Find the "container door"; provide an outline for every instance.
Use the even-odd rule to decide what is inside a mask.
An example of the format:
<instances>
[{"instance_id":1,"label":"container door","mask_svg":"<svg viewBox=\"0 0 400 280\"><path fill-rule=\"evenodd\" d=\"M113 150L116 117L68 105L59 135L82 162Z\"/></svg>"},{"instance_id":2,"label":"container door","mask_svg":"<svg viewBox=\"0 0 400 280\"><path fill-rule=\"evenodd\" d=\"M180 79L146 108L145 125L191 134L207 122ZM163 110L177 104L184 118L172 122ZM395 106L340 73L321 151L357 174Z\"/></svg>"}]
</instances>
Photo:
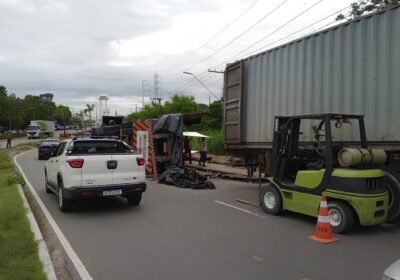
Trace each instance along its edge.
<instances>
[{"instance_id":1,"label":"container door","mask_svg":"<svg viewBox=\"0 0 400 280\"><path fill-rule=\"evenodd\" d=\"M242 60L236 63L228 66L225 71L224 76L224 130L225 144L238 144L242 142L241 135L241 121L242 87L242 73L243 65Z\"/></svg>"}]
</instances>

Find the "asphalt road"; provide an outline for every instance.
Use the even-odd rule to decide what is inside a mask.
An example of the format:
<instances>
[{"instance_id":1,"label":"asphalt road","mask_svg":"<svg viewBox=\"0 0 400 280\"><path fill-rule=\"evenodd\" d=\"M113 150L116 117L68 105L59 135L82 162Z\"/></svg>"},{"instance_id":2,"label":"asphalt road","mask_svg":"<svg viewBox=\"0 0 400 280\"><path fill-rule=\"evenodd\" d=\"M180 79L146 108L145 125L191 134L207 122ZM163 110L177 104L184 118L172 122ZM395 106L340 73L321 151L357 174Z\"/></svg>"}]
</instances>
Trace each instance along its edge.
<instances>
[{"instance_id":1,"label":"asphalt road","mask_svg":"<svg viewBox=\"0 0 400 280\"><path fill-rule=\"evenodd\" d=\"M23 143L30 141L34 141L32 140L27 139L29 138L15 138L17 139L12 139L12 143L11 141L12 146L13 146ZM7 144L6 140L0 140L0 149L6 148L6 144Z\"/></svg>"},{"instance_id":2,"label":"asphalt road","mask_svg":"<svg viewBox=\"0 0 400 280\"><path fill-rule=\"evenodd\" d=\"M358 229L350 235L340 235L341 241L333 244L323 245L306 239L315 229L315 219L296 214L286 213L281 216L270 216L255 207L234 202L236 198L255 199L257 192L257 185L225 180L214 180L217 190L185 190L148 181L148 189L144 194L141 205L136 208L129 208L124 199L116 197L78 202L75 206L76 210L66 214L59 212L55 195L45 194L43 173L44 161L38 161L35 152L29 152L19 157L18 162L55 220L93 278L100 279L238 279L381 279L383 270L392 262L400 257L400 225L384 225L380 227ZM245 212L226 205L233 205L249 212Z\"/></svg>"},{"instance_id":3,"label":"asphalt road","mask_svg":"<svg viewBox=\"0 0 400 280\"><path fill-rule=\"evenodd\" d=\"M38 141L34 139L29 139L26 137L20 137L22 138L18 138L12 139L12 146L13 146L27 142L34 141ZM6 148L6 140L0 140L0 149ZM63 131L55 131L55 138L59 138L59 134L63 133ZM73 133L76 131L72 130L68 130L65 132L69 133Z\"/></svg>"}]
</instances>

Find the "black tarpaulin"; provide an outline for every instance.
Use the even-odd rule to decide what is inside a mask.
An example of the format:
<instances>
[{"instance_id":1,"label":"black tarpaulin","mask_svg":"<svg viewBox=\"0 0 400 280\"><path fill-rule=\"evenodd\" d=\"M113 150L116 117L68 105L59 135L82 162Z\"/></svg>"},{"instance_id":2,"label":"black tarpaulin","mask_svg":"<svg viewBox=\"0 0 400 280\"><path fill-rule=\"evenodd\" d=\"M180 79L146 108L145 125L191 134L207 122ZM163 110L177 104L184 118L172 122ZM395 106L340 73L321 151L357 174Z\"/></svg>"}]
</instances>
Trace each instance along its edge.
<instances>
[{"instance_id":1,"label":"black tarpaulin","mask_svg":"<svg viewBox=\"0 0 400 280\"><path fill-rule=\"evenodd\" d=\"M162 173L158 182L169 185L174 185L180 188L203 189L215 189L215 185L210 181L207 180L207 177L198 174L196 170L183 167L178 168L172 168Z\"/></svg>"},{"instance_id":2,"label":"black tarpaulin","mask_svg":"<svg viewBox=\"0 0 400 280\"><path fill-rule=\"evenodd\" d=\"M168 141L170 145L171 166L182 166L182 161L183 139L183 119L182 114L171 114L167 115L163 115L156 123L153 128L153 133L168 133Z\"/></svg>"}]
</instances>

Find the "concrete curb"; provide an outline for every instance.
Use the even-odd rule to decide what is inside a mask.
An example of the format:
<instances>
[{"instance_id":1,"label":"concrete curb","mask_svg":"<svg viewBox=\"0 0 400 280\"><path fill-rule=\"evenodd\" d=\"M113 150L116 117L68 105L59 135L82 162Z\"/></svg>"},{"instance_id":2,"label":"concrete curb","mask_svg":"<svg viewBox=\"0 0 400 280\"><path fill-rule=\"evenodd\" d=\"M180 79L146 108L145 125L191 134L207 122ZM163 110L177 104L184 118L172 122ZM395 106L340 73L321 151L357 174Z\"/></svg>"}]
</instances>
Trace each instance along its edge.
<instances>
[{"instance_id":1,"label":"concrete curb","mask_svg":"<svg viewBox=\"0 0 400 280\"><path fill-rule=\"evenodd\" d=\"M22 189L21 185L18 185L18 190L27 214L26 214L31 226L31 229L34 235L34 239L38 244L39 253L39 257L41 261L48 280L57 280L57 278L53 266L48 250L36 220L28 203L25 195Z\"/></svg>"},{"instance_id":2,"label":"concrete curb","mask_svg":"<svg viewBox=\"0 0 400 280\"><path fill-rule=\"evenodd\" d=\"M15 156L13 160L15 165L23 177L26 183L26 185L29 189L33 196L48 222L51 227L56 235L59 241L63 247L67 255L71 261L79 275L81 279L87 280L91 280L93 279L80 259L68 241L44 204L40 198L38 194L26 176L21 167L17 162L17 158L22 155L33 151L29 150Z\"/></svg>"}]
</instances>

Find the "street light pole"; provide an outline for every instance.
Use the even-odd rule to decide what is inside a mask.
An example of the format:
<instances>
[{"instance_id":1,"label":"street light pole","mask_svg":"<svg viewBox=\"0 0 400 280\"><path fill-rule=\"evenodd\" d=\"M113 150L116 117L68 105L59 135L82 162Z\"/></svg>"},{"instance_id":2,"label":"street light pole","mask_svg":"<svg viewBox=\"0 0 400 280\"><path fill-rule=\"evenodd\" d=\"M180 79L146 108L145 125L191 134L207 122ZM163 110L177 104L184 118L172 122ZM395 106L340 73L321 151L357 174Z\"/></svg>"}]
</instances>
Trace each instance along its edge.
<instances>
[{"instance_id":1,"label":"street light pole","mask_svg":"<svg viewBox=\"0 0 400 280\"><path fill-rule=\"evenodd\" d=\"M218 98L204 83L195 75L193 73L184 71L183 73L186 74L193 76L200 84L208 90L209 94L209 104L210 106L211 98L210 94L212 94L218 101Z\"/></svg>"}]
</instances>

